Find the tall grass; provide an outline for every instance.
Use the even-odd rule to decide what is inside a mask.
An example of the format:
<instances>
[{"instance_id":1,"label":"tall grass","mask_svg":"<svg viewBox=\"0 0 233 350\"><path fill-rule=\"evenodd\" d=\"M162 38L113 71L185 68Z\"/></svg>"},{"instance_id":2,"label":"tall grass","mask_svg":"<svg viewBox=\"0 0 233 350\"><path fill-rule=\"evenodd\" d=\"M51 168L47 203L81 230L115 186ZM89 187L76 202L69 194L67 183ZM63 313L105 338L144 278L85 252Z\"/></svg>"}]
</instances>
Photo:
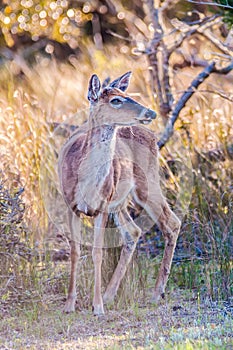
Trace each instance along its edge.
<instances>
[{"instance_id":1,"label":"tall grass","mask_svg":"<svg viewBox=\"0 0 233 350\"><path fill-rule=\"evenodd\" d=\"M194 178L192 198L180 238L180 247L184 248L182 253L186 252L184 258L184 263L177 263L175 269L177 276L174 276L180 286L196 290L204 297L208 296L212 299L230 299L233 291L231 282L233 275L232 269L233 245L233 210L232 206L233 190L232 186L233 172L232 162L233 128L232 102L218 99L217 94L220 90L219 81L216 85L216 95L203 93L192 100L188 108L184 110L181 119L180 126L183 130L183 136L192 151L192 158ZM226 93L230 96L229 85L222 80L223 87L226 89ZM177 251L179 252L179 243Z\"/></svg>"}]
</instances>

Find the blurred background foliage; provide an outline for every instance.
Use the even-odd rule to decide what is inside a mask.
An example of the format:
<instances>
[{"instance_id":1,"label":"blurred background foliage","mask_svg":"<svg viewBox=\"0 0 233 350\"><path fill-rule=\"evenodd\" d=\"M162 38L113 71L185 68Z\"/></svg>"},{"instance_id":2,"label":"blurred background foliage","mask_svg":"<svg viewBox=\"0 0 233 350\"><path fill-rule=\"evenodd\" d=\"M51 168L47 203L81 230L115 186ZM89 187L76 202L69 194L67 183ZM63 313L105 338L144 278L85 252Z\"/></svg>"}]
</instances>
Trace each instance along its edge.
<instances>
[{"instance_id":1,"label":"blurred background foliage","mask_svg":"<svg viewBox=\"0 0 233 350\"><path fill-rule=\"evenodd\" d=\"M147 48L154 34L147 2L142 0L129 1L102 0L87 1L49 0L2 0L0 12L0 173L0 274L2 278L0 285L0 299L3 304L12 301L25 300L30 296L43 299L43 294L66 293L67 265L56 265L57 260L67 260L68 242L59 228L50 221L46 213L43 189L51 198L58 197L55 160L59 145L54 141L54 123L75 123L79 125L86 119L81 112L87 108L86 90L89 77L95 72L103 79L110 75L113 79L128 70L134 70L129 92L143 103L157 110L147 55ZM213 299L229 299L232 294L232 242L233 226L232 201L233 189L232 184L233 136L232 73L225 76L214 76L205 82L183 109L176 126L178 138L173 137L162 153L163 180L171 205L183 178L176 174L177 164L184 164L184 160L189 154L192 161L193 183L186 183L184 197L193 194L183 225L176 252L171 285L189 289ZM192 59L208 62L215 58L222 65L229 60L228 55L220 50L204 36L194 33L172 55L169 64L172 91L176 101L201 69ZM212 33L223 43L228 35L233 21L232 1L221 0L222 7L208 5L203 1L176 1L175 6L168 7L164 19L173 34L176 29L169 24L178 19L183 25L199 23L200 19L216 14L220 20L212 29ZM133 260L135 284L128 283L123 295L130 300L151 278L149 271L157 272L163 246L161 235L155 228L144 236L140 243L139 256L143 250L151 259L149 263L144 260ZM81 261L80 296L84 305L90 304L93 283L92 277L91 251L87 250L84 255L89 258ZM158 116L158 122L151 127L157 132L164 127ZM64 142L64 135L55 135L60 143ZM191 57L188 66L183 63L187 57ZM61 214L62 209L58 204L56 215ZM49 188L43 188L44 182L49 180Z\"/></svg>"},{"instance_id":2,"label":"blurred background foliage","mask_svg":"<svg viewBox=\"0 0 233 350\"><path fill-rule=\"evenodd\" d=\"M7 47L14 51L20 48L25 49L30 46L30 50L24 54L29 58L34 53L40 49L45 49L46 54L53 54L61 59L66 59L69 54L81 52L88 40L93 40L97 49L103 49L103 45L117 43L121 43L120 51L126 54L130 54L129 41L132 47L142 41L142 38L147 41L151 37L147 35L154 29L149 25L149 19L146 7L146 2L141 0L131 1L98 0L90 1L85 1L59 0L55 1L47 0L42 1L22 0L3 0L0 12L0 42L1 48ZM205 6L205 1L198 1L194 2L182 1L178 2L176 6L172 7L168 14L171 19L175 17L186 22L191 22L198 18L198 11L206 15L209 10L222 15L229 27L233 24L233 18L232 1L219 0ZM215 3L221 3L221 7L213 6ZM4 53L2 49L1 54L4 58ZM6 58L9 58L6 53L5 51Z\"/></svg>"},{"instance_id":3,"label":"blurred background foliage","mask_svg":"<svg viewBox=\"0 0 233 350\"><path fill-rule=\"evenodd\" d=\"M26 46L39 41L43 38L61 44L68 44L63 46L66 50L63 56L60 51L58 57L67 57L68 53L79 52L89 39L93 40L97 48L102 49L104 44L109 43L113 43L118 39L112 36L111 31L116 33L128 39L130 35L127 27L138 26L146 27L142 21L145 16L143 9L143 3L139 1L132 2L128 1L124 2L124 8L122 2L106 1L72 1L64 0L52 1L48 0L44 1L33 1L29 0L21 1L5 1L0 13L1 29L1 44L14 49L22 45ZM54 47L50 46L46 46L46 51L49 55L53 53ZM136 18L136 24L131 20ZM132 22L127 25L128 21Z\"/></svg>"},{"instance_id":4,"label":"blurred background foliage","mask_svg":"<svg viewBox=\"0 0 233 350\"><path fill-rule=\"evenodd\" d=\"M231 27L233 23L233 10L232 12L233 5L233 1L231 0L226 1L224 0L218 0L214 1L218 4L220 4L222 7L222 11L219 12L222 12L224 21L228 24L229 27Z\"/></svg>"}]
</instances>

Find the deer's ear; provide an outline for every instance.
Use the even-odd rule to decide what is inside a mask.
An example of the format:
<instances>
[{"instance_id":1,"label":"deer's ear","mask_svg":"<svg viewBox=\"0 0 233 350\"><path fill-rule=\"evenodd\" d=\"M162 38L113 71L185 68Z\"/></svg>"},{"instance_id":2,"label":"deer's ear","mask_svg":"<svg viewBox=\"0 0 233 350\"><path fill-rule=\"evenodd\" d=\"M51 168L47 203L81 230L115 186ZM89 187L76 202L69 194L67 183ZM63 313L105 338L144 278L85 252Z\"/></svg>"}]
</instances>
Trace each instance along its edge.
<instances>
[{"instance_id":1,"label":"deer's ear","mask_svg":"<svg viewBox=\"0 0 233 350\"><path fill-rule=\"evenodd\" d=\"M88 100L92 103L94 103L98 101L100 91L101 87L101 84L99 78L94 73L91 78L89 82L88 93Z\"/></svg>"},{"instance_id":2,"label":"deer's ear","mask_svg":"<svg viewBox=\"0 0 233 350\"><path fill-rule=\"evenodd\" d=\"M110 87L117 88L123 91L125 91L128 87L130 79L132 72L130 71L126 73L119 78L113 81L110 85Z\"/></svg>"}]
</instances>

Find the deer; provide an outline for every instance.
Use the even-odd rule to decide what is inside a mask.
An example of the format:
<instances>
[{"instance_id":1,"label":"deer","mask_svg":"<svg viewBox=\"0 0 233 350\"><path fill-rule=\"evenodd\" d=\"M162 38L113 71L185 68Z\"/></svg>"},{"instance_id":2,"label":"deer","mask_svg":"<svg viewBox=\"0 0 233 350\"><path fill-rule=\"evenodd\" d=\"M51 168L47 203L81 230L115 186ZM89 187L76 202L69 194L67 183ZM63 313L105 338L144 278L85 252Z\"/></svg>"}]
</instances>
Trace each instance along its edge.
<instances>
[{"instance_id":1,"label":"deer","mask_svg":"<svg viewBox=\"0 0 233 350\"><path fill-rule=\"evenodd\" d=\"M104 305L113 302L120 284L125 274L141 234L141 229L130 214L129 205L130 200L146 211L150 218L156 223L163 234L165 242L164 252L153 292L152 299L155 302L165 297L165 289L169 276L176 243L180 229L181 222L171 209L160 187L159 167L157 139L155 133L145 126L153 121L156 117L156 112L144 106L133 99L125 92L129 84L131 72L127 72L110 83L102 85L97 75L93 74L89 81L88 98L90 105L88 121L74 132L65 143L60 151L58 163L58 172L62 194L68 208L71 237L70 244L71 268L68 295L64 309L66 313L75 311L77 271L77 267L80 256L81 229L82 217L83 215L93 218L94 234L92 252L92 256L94 267L94 293L92 309L95 316L100 316L104 314ZM110 214L122 237L123 245L118 263L103 296L101 288L101 269L104 232Z\"/></svg>"}]
</instances>

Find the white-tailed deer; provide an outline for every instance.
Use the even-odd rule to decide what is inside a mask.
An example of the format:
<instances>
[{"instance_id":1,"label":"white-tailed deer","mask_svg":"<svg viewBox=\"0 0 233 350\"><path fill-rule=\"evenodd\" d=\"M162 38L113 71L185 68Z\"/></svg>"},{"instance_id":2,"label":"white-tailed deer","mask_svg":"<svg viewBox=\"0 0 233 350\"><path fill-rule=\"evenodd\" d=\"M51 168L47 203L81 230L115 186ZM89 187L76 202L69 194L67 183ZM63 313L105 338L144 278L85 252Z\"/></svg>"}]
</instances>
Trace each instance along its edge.
<instances>
[{"instance_id":1,"label":"white-tailed deer","mask_svg":"<svg viewBox=\"0 0 233 350\"><path fill-rule=\"evenodd\" d=\"M90 113L87 125L80 127L65 144L60 153L58 170L63 195L69 209L69 216L71 235L71 274L67 300L64 308L65 312L75 311L77 265L80 254L81 213L94 218L94 234L92 255L94 264L95 283L94 287L93 310L95 315L100 315L104 313L103 302L109 302L113 301L141 234L141 230L132 219L128 211L129 200L132 200L145 210L152 219L156 222L163 233L165 244L164 254L156 282L153 299L158 300L160 296L164 297L164 293L170 270L177 238L180 227L180 221L170 209L160 189L157 140L153 132L141 125L148 124L156 117L156 113L138 103L126 95L125 91L128 86L131 73L130 71L108 85L101 88L100 81L96 75L92 76L89 83L88 98L90 102ZM102 299L101 290L101 274L102 250L105 226L110 213L114 217L115 226L120 230L123 240L123 246L120 259Z\"/></svg>"}]
</instances>

